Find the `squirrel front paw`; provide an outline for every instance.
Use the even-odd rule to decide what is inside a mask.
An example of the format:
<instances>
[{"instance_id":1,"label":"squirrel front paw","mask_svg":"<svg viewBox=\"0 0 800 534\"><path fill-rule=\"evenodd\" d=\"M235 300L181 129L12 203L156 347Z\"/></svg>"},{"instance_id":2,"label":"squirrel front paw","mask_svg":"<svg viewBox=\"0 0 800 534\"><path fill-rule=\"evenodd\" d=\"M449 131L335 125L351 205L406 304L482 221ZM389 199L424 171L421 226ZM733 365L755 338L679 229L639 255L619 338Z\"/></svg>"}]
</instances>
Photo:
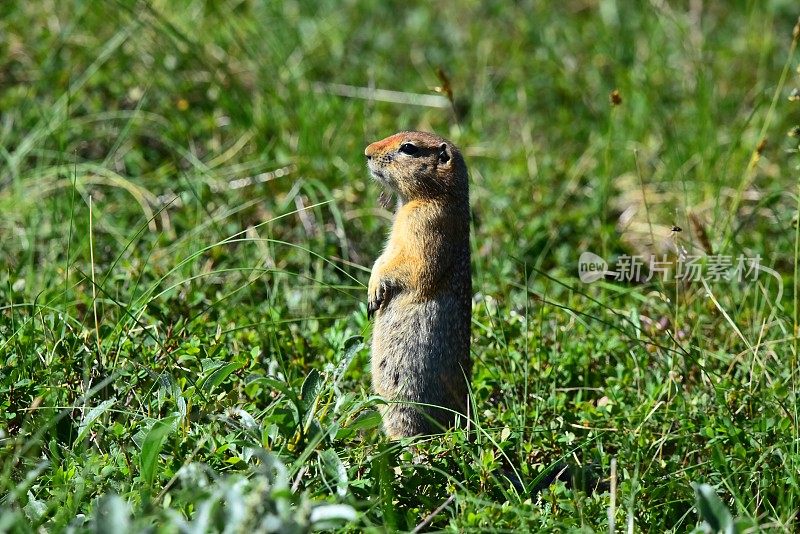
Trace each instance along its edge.
<instances>
[{"instance_id":1,"label":"squirrel front paw","mask_svg":"<svg viewBox=\"0 0 800 534\"><path fill-rule=\"evenodd\" d=\"M372 318L377 310L381 309L381 307L387 304L394 294L396 288L388 279L382 279L373 284L370 285L368 296L368 307L367 311L368 319Z\"/></svg>"}]
</instances>

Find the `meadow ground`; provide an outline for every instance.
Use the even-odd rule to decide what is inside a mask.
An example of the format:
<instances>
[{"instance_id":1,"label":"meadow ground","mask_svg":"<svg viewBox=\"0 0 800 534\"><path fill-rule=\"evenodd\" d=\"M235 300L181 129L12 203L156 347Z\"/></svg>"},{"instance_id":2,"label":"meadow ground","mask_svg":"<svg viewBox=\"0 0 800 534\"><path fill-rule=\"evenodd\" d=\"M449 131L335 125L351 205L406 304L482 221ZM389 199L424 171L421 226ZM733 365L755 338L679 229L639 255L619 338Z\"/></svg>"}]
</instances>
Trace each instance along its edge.
<instances>
[{"instance_id":1,"label":"meadow ground","mask_svg":"<svg viewBox=\"0 0 800 534\"><path fill-rule=\"evenodd\" d=\"M115 2L3 2L0 26L0 531L164 529L301 531L328 526L352 530L559 531L692 531L699 523L694 497L712 487L722 502L700 506L710 521L739 517L738 528L795 531L800 503L800 434L798 430L798 152L800 113L796 1L640 3L580 0L556 2L119 1ZM383 438L370 389L365 284L390 222L364 166L364 145L407 128L437 131L461 146L471 169L474 285L473 355L476 440L456 431L409 446ZM599 255L620 278L580 281L577 261L585 251ZM541 483L560 465L571 465L569 480ZM650 272L650 253L668 262L670 273ZM692 264L698 270L678 282L674 274ZM646 263L638 275L632 257Z\"/></svg>"}]
</instances>

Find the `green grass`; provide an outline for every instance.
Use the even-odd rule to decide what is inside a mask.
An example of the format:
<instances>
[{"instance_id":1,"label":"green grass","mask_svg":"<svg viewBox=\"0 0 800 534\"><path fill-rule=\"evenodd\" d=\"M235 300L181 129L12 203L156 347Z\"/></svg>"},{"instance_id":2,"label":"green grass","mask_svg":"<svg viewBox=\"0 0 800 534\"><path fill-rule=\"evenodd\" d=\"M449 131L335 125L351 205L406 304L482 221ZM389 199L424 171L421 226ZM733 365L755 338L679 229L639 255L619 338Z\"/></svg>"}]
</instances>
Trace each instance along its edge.
<instances>
[{"instance_id":1,"label":"green grass","mask_svg":"<svg viewBox=\"0 0 800 534\"><path fill-rule=\"evenodd\" d=\"M0 531L165 529L294 531L330 527L352 530L553 531L618 531L689 532L700 524L694 503L711 485L734 517L765 531L795 531L800 507L800 433L798 429L798 209L800 202L798 139L785 134L800 123L800 102L788 98L800 80L792 32L799 13L791 1L641 5L606 0L550 2L135 2L6 2L0 24ZM470 166L473 210L475 440L458 431L410 444L389 442L381 435L370 386L365 284L391 222L364 167L364 145L405 128L433 130L461 145ZM757 256L782 279L783 297L778 302L775 278L764 273L754 282L579 282L576 262L586 250L613 261L626 254L674 253L682 247L691 255ZM454 106L431 107L341 96L334 83L432 96L434 87L450 84ZM567 462L578 480L541 486L547 470ZM526 488L520 492L509 479L515 471ZM623 101L614 107L608 96L616 88Z\"/></svg>"}]
</instances>

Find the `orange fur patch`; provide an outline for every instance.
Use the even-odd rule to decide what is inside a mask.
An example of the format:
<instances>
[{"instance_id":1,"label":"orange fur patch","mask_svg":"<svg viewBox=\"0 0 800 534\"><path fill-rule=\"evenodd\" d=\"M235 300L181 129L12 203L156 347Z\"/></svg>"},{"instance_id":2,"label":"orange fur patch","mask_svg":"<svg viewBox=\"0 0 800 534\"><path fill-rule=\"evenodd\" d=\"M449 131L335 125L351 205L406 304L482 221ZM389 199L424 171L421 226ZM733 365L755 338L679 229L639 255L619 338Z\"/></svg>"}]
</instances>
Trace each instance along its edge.
<instances>
[{"instance_id":1,"label":"orange fur patch","mask_svg":"<svg viewBox=\"0 0 800 534\"><path fill-rule=\"evenodd\" d=\"M403 134L395 134L384 139L370 144L365 150L365 155L370 156L392 149L398 145Z\"/></svg>"}]
</instances>

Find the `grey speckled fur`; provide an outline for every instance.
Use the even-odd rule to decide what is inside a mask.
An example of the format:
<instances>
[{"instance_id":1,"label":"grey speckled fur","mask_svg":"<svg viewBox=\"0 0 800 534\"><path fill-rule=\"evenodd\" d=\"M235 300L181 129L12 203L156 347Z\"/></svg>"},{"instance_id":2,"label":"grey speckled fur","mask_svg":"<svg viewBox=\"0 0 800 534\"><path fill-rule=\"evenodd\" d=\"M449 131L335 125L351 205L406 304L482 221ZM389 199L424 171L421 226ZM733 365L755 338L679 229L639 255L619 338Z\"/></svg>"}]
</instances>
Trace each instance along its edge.
<instances>
[{"instance_id":1,"label":"grey speckled fur","mask_svg":"<svg viewBox=\"0 0 800 534\"><path fill-rule=\"evenodd\" d=\"M410 435L435 433L453 425L456 415L452 410L466 415L468 402L467 381L471 375L470 336L471 299L466 301L463 295L471 293L468 273L459 273L461 281L455 291L444 291L435 299L419 303L408 302L410 297L397 296L376 319L372 344L373 364L372 372L374 389L385 398L402 402L388 405L383 409L384 426L388 435ZM401 401L441 406L450 410L405 404Z\"/></svg>"}]
</instances>

